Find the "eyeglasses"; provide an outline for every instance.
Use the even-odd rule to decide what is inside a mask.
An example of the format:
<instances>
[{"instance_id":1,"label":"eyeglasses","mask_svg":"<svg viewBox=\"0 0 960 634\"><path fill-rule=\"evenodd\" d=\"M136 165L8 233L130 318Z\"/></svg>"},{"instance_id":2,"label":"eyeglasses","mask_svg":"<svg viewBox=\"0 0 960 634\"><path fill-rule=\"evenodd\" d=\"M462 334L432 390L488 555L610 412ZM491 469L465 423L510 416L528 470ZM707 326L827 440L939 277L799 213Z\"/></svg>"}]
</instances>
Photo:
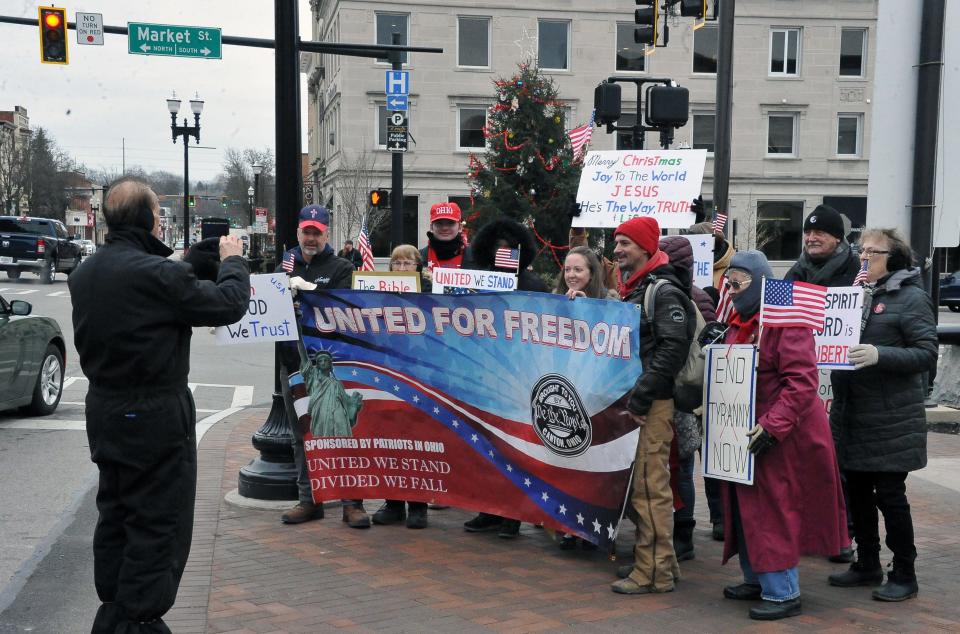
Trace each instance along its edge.
<instances>
[{"instance_id":1,"label":"eyeglasses","mask_svg":"<svg viewBox=\"0 0 960 634\"><path fill-rule=\"evenodd\" d=\"M395 260L391 262L391 268L395 269L408 267L412 268L416 268L417 264L415 261L407 260Z\"/></svg>"},{"instance_id":2,"label":"eyeglasses","mask_svg":"<svg viewBox=\"0 0 960 634\"><path fill-rule=\"evenodd\" d=\"M885 255L891 252L888 250L876 250L868 248L869 249L865 249L861 252L861 256L868 258L868 259L876 255Z\"/></svg>"},{"instance_id":3,"label":"eyeglasses","mask_svg":"<svg viewBox=\"0 0 960 634\"><path fill-rule=\"evenodd\" d=\"M738 291L749 286L752 281L752 278L749 278L743 281L726 280L724 283L726 288L736 290Z\"/></svg>"}]
</instances>

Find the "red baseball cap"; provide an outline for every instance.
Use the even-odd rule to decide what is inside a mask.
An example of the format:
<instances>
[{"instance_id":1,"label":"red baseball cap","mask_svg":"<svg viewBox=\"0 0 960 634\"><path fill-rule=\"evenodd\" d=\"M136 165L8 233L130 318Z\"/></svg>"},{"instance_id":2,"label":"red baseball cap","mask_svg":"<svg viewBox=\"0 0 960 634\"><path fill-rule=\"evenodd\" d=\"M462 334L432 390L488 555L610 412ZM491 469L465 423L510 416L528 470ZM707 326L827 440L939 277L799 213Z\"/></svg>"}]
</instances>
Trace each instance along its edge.
<instances>
[{"instance_id":1,"label":"red baseball cap","mask_svg":"<svg viewBox=\"0 0 960 634\"><path fill-rule=\"evenodd\" d=\"M314 204L304 207L299 213L299 221L298 228L313 227L321 231L326 232L329 224L329 212L324 206Z\"/></svg>"},{"instance_id":2,"label":"red baseball cap","mask_svg":"<svg viewBox=\"0 0 960 634\"><path fill-rule=\"evenodd\" d=\"M461 211L458 204L451 202L445 203L437 203L432 206L430 212L430 223L434 222L438 220L451 220L459 223L461 220Z\"/></svg>"}]
</instances>

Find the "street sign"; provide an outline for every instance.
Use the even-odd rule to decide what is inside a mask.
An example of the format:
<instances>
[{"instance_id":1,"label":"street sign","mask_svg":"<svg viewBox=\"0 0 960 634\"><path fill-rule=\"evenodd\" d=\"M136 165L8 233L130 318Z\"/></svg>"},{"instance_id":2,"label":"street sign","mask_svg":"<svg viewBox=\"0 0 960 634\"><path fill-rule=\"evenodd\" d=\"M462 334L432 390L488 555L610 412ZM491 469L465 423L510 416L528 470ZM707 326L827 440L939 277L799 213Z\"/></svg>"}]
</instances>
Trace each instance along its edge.
<instances>
[{"instance_id":1,"label":"street sign","mask_svg":"<svg viewBox=\"0 0 960 634\"><path fill-rule=\"evenodd\" d=\"M386 146L389 151L406 152L408 147L408 124L406 116L403 112L393 112L390 116L387 126L387 144Z\"/></svg>"},{"instance_id":2,"label":"street sign","mask_svg":"<svg viewBox=\"0 0 960 634\"><path fill-rule=\"evenodd\" d=\"M387 109L394 111L408 111L408 97L405 95L397 95L387 97Z\"/></svg>"},{"instance_id":3,"label":"street sign","mask_svg":"<svg viewBox=\"0 0 960 634\"><path fill-rule=\"evenodd\" d=\"M222 59L221 29L210 27L198 27L140 23L130 22L128 26L128 53L134 54L215 59Z\"/></svg>"},{"instance_id":4,"label":"street sign","mask_svg":"<svg viewBox=\"0 0 960 634\"><path fill-rule=\"evenodd\" d=\"M77 43L81 45L104 45L103 33L104 35L102 14L96 13L88 13L76 12L76 27Z\"/></svg>"},{"instance_id":5,"label":"street sign","mask_svg":"<svg viewBox=\"0 0 960 634\"><path fill-rule=\"evenodd\" d=\"M409 71L399 71L387 70L385 77L385 94L389 96L396 95L409 95Z\"/></svg>"}]
</instances>

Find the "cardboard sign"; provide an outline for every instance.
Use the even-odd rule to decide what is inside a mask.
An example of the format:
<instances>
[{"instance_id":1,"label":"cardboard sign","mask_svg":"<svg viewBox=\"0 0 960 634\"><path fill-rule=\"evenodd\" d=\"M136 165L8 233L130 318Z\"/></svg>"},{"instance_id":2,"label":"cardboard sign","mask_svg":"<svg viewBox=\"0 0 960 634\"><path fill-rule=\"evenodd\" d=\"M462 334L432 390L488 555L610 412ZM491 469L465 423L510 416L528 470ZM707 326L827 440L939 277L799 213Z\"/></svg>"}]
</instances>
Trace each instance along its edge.
<instances>
[{"instance_id":1,"label":"cardboard sign","mask_svg":"<svg viewBox=\"0 0 960 634\"><path fill-rule=\"evenodd\" d=\"M713 286L713 259L715 240L714 235L704 234L690 234L682 236L690 242L693 253L694 263L692 268L693 284L702 289Z\"/></svg>"},{"instance_id":2,"label":"cardboard sign","mask_svg":"<svg viewBox=\"0 0 960 634\"><path fill-rule=\"evenodd\" d=\"M700 194L707 150L627 150L589 152L585 158L577 194L577 201L581 210L580 215L573 218L572 227L615 228L625 221L635 217L646 216L656 218L661 228L686 228L695 222L695 214L690 209L693 199Z\"/></svg>"},{"instance_id":3,"label":"cardboard sign","mask_svg":"<svg viewBox=\"0 0 960 634\"><path fill-rule=\"evenodd\" d=\"M300 338L297 331L291 291L287 285L287 275L283 273L250 275L251 292L247 314L239 321L234 324L216 328L217 345L225 345L255 343L270 341L292 341Z\"/></svg>"},{"instance_id":4,"label":"cardboard sign","mask_svg":"<svg viewBox=\"0 0 960 634\"><path fill-rule=\"evenodd\" d=\"M436 294L457 294L465 290L507 292L517 290L517 274L492 271L435 267L432 271L432 292Z\"/></svg>"},{"instance_id":5,"label":"cardboard sign","mask_svg":"<svg viewBox=\"0 0 960 634\"><path fill-rule=\"evenodd\" d=\"M853 370L854 366L848 360L848 347L859 344L863 301L863 288L859 286L828 288L826 296L826 317L823 332L814 332L817 366L822 369L837 370Z\"/></svg>"},{"instance_id":6,"label":"cardboard sign","mask_svg":"<svg viewBox=\"0 0 960 634\"><path fill-rule=\"evenodd\" d=\"M421 292L420 279L420 273L413 271L396 272L372 271L354 271L352 279L352 290L369 290L391 292Z\"/></svg>"},{"instance_id":7,"label":"cardboard sign","mask_svg":"<svg viewBox=\"0 0 960 634\"><path fill-rule=\"evenodd\" d=\"M734 345L713 345L705 347L706 367L704 405L704 433L702 451L702 467L704 476L743 484L752 485L754 476L753 454L747 449L749 439L746 434L755 424L756 379L758 355L756 346L749 344Z\"/></svg>"}]
</instances>

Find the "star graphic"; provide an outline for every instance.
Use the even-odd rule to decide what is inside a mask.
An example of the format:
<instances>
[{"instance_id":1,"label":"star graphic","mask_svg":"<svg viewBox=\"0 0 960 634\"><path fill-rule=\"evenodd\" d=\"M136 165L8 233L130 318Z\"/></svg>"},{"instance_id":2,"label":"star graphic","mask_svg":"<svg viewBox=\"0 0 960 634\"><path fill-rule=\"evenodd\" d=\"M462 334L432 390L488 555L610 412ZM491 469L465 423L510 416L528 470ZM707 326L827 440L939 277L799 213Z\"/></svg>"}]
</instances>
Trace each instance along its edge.
<instances>
[{"instance_id":1,"label":"star graphic","mask_svg":"<svg viewBox=\"0 0 960 634\"><path fill-rule=\"evenodd\" d=\"M440 411L439 407L434 407L433 409L433 413L435 414L439 414L440 412Z\"/></svg>"},{"instance_id":2,"label":"star graphic","mask_svg":"<svg viewBox=\"0 0 960 634\"><path fill-rule=\"evenodd\" d=\"M357 370L355 369L351 372L352 376L357 376L358 374Z\"/></svg>"},{"instance_id":3,"label":"star graphic","mask_svg":"<svg viewBox=\"0 0 960 634\"><path fill-rule=\"evenodd\" d=\"M559 508L559 513L562 515L566 515L567 510L565 506L566 505L561 504Z\"/></svg>"},{"instance_id":4,"label":"star graphic","mask_svg":"<svg viewBox=\"0 0 960 634\"><path fill-rule=\"evenodd\" d=\"M583 525L585 517L581 515L583 514L578 513L576 516L577 522L579 525Z\"/></svg>"},{"instance_id":5,"label":"star graphic","mask_svg":"<svg viewBox=\"0 0 960 634\"><path fill-rule=\"evenodd\" d=\"M612 524L612 523L607 526L608 538L611 542L614 538L615 534L615 528Z\"/></svg>"},{"instance_id":6,"label":"star graphic","mask_svg":"<svg viewBox=\"0 0 960 634\"><path fill-rule=\"evenodd\" d=\"M489 450L491 451L488 451L488 455L492 458L494 457L494 453L493 450Z\"/></svg>"},{"instance_id":7,"label":"star graphic","mask_svg":"<svg viewBox=\"0 0 960 634\"><path fill-rule=\"evenodd\" d=\"M380 377L376 376L375 375L374 379L373 379L375 383L379 383L380 381Z\"/></svg>"},{"instance_id":8,"label":"star graphic","mask_svg":"<svg viewBox=\"0 0 960 634\"><path fill-rule=\"evenodd\" d=\"M479 437L475 434L472 434L471 437L471 441L475 443L477 442L478 438Z\"/></svg>"},{"instance_id":9,"label":"star graphic","mask_svg":"<svg viewBox=\"0 0 960 634\"><path fill-rule=\"evenodd\" d=\"M512 472L513 470L513 469L512 465L508 464L507 463L506 468L508 472Z\"/></svg>"},{"instance_id":10,"label":"star graphic","mask_svg":"<svg viewBox=\"0 0 960 634\"><path fill-rule=\"evenodd\" d=\"M398 384L397 386L396 383L393 388L395 392L399 392L400 388Z\"/></svg>"},{"instance_id":11,"label":"star graphic","mask_svg":"<svg viewBox=\"0 0 960 634\"><path fill-rule=\"evenodd\" d=\"M413 400L414 403L419 403L420 400L418 396L414 395L412 400Z\"/></svg>"},{"instance_id":12,"label":"star graphic","mask_svg":"<svg viewBox=\"0 0 960 634\"><path fill-rule=\"evenodd\" d=\"M453 427L457 428L459 427L459 423L455 418L452 422Z\"/></svg>"},{"instance_id":13,"label":"star graphic","mask_svg":"<svg viewBox=\"0 0 960 634\"><path fill-rule=\"evenodd\" d=\"M525 478L524 480L524 484L526 487L530 487L531 486L531 482L529 478Z\"/></svg>"},{"instance_id":14,"label":"star graphic","mask_svg":"<svg viewBox=\"0 0 960 634\"><path fill-rule=\"evenodd\" d=\"M594 532L598 533L599 535L601 526L599 522L595 519L592 524L593 524Z\"/></svg>"},{"instance_id":15,"label":"star graphic","mask_svg":"<svg viewBox=\"0 0 960 634\"><path fill-rule=\"evenodd\" d=\"M538 44L538 37L531 35L527 28L523 26L521 38L513 42L520 50L521 58L525 59L529 59L535 64L537 60Z\"/></svg>"},{"instance_id":16,"label":"star graphic","mask_svg":"<svg viewBox=\"0 0 960 634\"><path fill-rule=\"evenodd\" d=\"M544 491L541 495L542 500L545 502L549 500L549 495L545 492Z\"/></svg>"}]
</instances>

